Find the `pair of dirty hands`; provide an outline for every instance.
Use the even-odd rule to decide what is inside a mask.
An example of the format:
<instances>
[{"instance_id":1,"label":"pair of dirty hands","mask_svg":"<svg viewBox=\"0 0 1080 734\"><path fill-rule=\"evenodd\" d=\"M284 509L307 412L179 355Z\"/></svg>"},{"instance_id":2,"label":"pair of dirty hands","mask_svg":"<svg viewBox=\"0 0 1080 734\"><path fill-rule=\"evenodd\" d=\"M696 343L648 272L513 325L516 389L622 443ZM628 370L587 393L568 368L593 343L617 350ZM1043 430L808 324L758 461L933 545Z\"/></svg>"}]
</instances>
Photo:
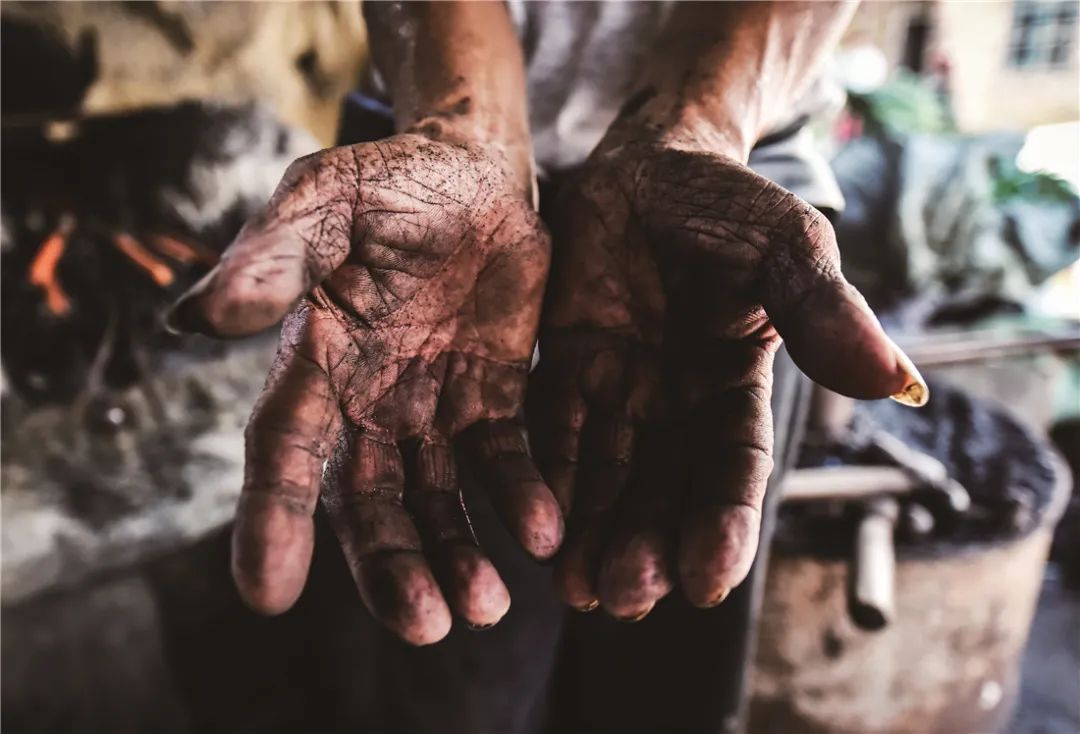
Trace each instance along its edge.
<instances>
[{"instance_id":1,"label":"pair of dirty hands","mask_svg":"<svg viewBox=\"0 0 1080 734\"><path fill-rule=\"evenodd\" d=\"M863 399L921 391L912 369L841 272L829 223L807 204L729 157L642 143L599 149L560 193L550 236L498 150L402 134L382 141L329 149L293 163L264 212L247 224L214 271L181 300L171 317L176 328L224 338L251 334L285 318L276 360L248 428L245 480L234 531L233 574L246 602L271 615L289 609L304 587L313 547L313 511L323 502L364 601L379 620L414 645L438 641L449 631L453 612L474 627L492 626L509 610L509 592L474 535L459 487L465 469L484 487L509 530L532 557L554 561L558 594L578 610L601 606L620 619L639 619L676 586L695 605L715 606L746 576L756 550L762 497L772 465L771 365L782 336L799 368L828 388ZM529 374L539 332L540 362Z\"/></svg>"}]
</instances>

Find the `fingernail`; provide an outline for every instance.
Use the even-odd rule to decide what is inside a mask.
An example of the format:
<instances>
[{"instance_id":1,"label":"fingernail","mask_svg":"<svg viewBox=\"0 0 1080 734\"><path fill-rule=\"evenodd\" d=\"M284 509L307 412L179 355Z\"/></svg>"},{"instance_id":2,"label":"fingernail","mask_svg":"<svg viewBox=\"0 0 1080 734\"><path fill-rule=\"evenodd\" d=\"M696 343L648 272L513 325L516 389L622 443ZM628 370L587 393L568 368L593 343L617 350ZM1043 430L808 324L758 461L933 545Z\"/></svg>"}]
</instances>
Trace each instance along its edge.
<instances>
[{"instance_id":1,"label":"fingernail","mask_svg":"<svg viewBox=\"0 0 1080 734\"><path fill-rule=\"evenodd\" d=\"M185 332L181 329L177 319L175 306L172 306L166 313L163 320L163 325L166 332L176 336L184 335Z\"/></svg>"},{"instance_id":2,"label":"fingernail","mask_svg":"<svg viewBox=\"0 0 1080 734\"><path fill-rule=\"evenodd\" d=\"M207 336L217 336L217 331L214 325L207 317L205 313L204 296L211 286L213 277L216 272L216 268L193 286L175 302L165 316L165 328L175 334L201 334Z\"/></svg>"},{"instance_id":3,"label":"fingernail","mask_svg":"<svg viewBox=\"0 0 1080 734\"><path fill-rule=\"evenodd\" d=\"M729 596L731 589L723 589L720 593L711 600L702 605L705 608L710 608L718 606L720 604Z\"/></svg>"},{"instance_id":4,"label":"fingernail","mask_svg":"<svg viewBox=\"0 0 1080 734\"><path fill-rule=\"evenodd\" d=\"M630 623L638 622L646 617L651 612L655 605L651 604L637 615L630 617L617 617L618 621Z\"/></svg>"},{"instance_id":5,"label":"fingernail","mask_svg":"<svg viewBox=\"0 0 1080 734\"><path fill-rule=\"evenodd\" d=\"M209 290L219 270L219 266L214 268L178 298L166 314L164 322L165 328L173 334L190 334L194 333L212 336L214 332L213 326L205 316L203 312L201 296Z\"/></svg>"},{"instance_id":6,"label":"fingernail","mask_svg":"<svg viewBox=\"0 0 1080 734\"><path fill-rule=\"evenodd\" d=\"M164 319L164 328L170 333L176 335L184 335L192 333L195 331L190 323L190 316L185 313L188 308L186 304L188 300L185 296L172 305L166 313Z\"/></svg>"},{"instance_id":7,"label":"fingernail","mask_svg":"<svg viewBox=\"0 0 1080 734\"><path fill-rule=\"evenodd\" d=\"M480 631L492 628L496 623L479 624L467 623L468 630L476 631Z\"/></svg>"},{"instance_id":8,"label":"fingernail","mask_svg":"<svg viewBox=\"0 0 1080 734\"><path fill-rule=\"evenodd\" d=\"M911 407L920 407L926 404L929 398L929 390L925 381L909 357L894 343L893 348L898 367L905 373L906 379L904 386L900 391L890 396L895 401Z\"/></svg>"},{"instance_id":9,"label":"fingernail","mask_svg":"<svg viewBox=\"0 0 1080 734\"><path fill-rule=\"evenodd\" d=\"M596 609L599 605L599 600L595 599L583 606L575 607L576 611L583 613L587 613L592 611Z\"/></svg>"},{"instance_id":10,"label":"fingernail","mask_svg":"<svg viewBox=\"0 0 1080 734\"><path fill-rule=\"evenodd\" d=\"M208 323L199 310L189 292L178 300L165 315L164 324L167 331L176 335L191 334L209 334L211 330Z\"/></svg>"}]
</instances>

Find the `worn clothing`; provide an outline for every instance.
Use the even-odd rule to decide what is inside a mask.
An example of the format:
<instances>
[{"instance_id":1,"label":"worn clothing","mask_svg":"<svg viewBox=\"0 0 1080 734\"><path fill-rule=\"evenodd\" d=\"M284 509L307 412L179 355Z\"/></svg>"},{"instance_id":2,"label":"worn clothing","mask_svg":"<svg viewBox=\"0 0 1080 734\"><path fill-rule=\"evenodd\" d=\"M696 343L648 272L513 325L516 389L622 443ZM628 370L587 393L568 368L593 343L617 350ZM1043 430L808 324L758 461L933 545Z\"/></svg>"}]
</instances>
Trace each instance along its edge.
<instances>
[{"instance_id":1,"label":"worn clothing","mask_svg":"<svg viewBox=\"0 0 1080 734\"><path fill-rule=\"evenodd\" d=\"M778 503L777 486L794 459L803 422L807 382L782 350L775 361L773 398L775 468L763 507L762 546L748 579L717 609L693 609L676 590L639 624L619 623L599 610L586 615L571 611L554 599L549 568L531 562L502 529L484 497L465 491L478 537L502 575L513 599L509 614L493 629L476 634L458 622L444 642L428 648L410 648L381 630L375 676L381 687L379 727L405 732L735 732L739 729L753 647L753 623L760 600L772 523ZM673 8L673 2L625 3L538 2L508 1L525 53L532 137L541 181L541 215L552 202L562 174L581 165L598 142L641 77L652 46ZM840 210L843 201L825 159L816 151L805 123L828 95L820 85L773 134L768 135L751 153L750 167L823 210ZM369 97L353 96L342 142L357 142L357 128L390 109Z\"/></svg>"},{"instance_id":2,"label":"worn clothing","mask_svg":"<svg viewBox=\"0 0 1080 734\"><path fill-rule=\"evenodd\" d=\"M534 157L542 180L581 165L615 119L622 105L636 90L655 44L675 6L672 0L649 2L582 2L575 0L548 0L541 2L509 0L508 6L523 47ZM824 156L818 150L807 123L830 115L841 107L845 98L838 86L822 78L795 103L787 116L751 152L749 167L822 210L840 211L843 198ZM393 130L378 69L372 68L366 96L353 95L346 101L345 130L363 125ZM354 133L342 136L343 144L370 138Z\"/></svg>"},{"instance_id":3,"label":"worn clothing","mask_svg":"<svg viewBox=\"0 0 1080 734\"><path fill-rule=\"evenodd\" d=\"M541 176L578 167L598 143L642 77L657 37L662 33L675 5L671 0L655 2L579 2L571 0L540 2L512 0L507 4L524 49L530 123L535 157ZM843 103L843 93L834 85L821 79L792 108L788 116L752 152L749 166L820 209L840 210L843 199L824 157L816 148L806 122L829 113Z\"/></svg>"}]
</instances>

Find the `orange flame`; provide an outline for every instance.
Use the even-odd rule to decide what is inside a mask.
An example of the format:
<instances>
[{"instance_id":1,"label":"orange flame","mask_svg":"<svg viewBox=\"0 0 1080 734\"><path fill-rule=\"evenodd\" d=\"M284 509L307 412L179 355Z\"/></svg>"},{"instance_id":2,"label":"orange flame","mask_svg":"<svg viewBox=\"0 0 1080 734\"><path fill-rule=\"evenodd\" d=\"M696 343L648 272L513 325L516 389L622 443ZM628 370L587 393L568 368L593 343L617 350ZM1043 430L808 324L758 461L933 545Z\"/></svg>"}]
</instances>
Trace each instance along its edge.
<instances>
[{"instance_id":1,"label":"orange flame","mask_svg":"<svg viewBox=\"0 0 1080 734\"><path fill-rule=\"evenodd\" d=\"M148 250L130 234L119 232L114 237L113 242L116 247L149 275L158 286L165 287L171 285L174 279L174 272L155 255Z\"/></svg>"},{"instance_id":2,"label":"orange flame","mask_svg":"<svg viewBox=\"0 0 1080 734\"><path fill-rule=\"evenodd\" d=\"M45 239L31 263L29 271L29 282L42 289L45 295L47 308L54 316L61 317L71 312L71 302L58 279L57 268L67 246L67 240L71 227L63 222L54 232Z\"/></svg>"},{"instance_id":3,"label":"orange flame","mask_svg":"<svg viewBox=\"0 0 1080 734\"><path fill-rule=\"evenodd\" d=\"M151 242L156 249L163 254L183 264L198 262L208 265L215 265L219 259L219 255L213 251L197 243L181 240L168 235L158 234L152 236Z\"/></svg>"}]
</instances>

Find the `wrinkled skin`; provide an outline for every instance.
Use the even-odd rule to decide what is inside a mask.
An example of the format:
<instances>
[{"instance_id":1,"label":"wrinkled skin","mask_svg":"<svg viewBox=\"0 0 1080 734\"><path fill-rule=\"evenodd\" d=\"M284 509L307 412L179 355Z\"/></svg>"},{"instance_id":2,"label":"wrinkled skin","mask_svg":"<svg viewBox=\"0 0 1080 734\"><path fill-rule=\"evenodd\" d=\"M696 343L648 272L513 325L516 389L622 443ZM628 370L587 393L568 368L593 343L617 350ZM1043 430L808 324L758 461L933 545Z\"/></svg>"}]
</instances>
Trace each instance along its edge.
<instances>
[{"instance_id":1,"label":"wrinkled skin","mask_svg":"<svg viewBox=\"0 0 1080 734\"><path fill-rule=\"evenodd\" d=\"M907 390L915 403L924 398L909 361L896 350L859 294L840 275L836 245L829 222L811 206L728 157L635 143L595 152L584 169L561 193L554 226L555 251L540 335L540 361L530 386L529 413L532 440L541 471L569 517L565 544L557 562L556 579L561 597L582 611L601 604L615 617L641 619L676 583L695 605L715 606L746 576L757 547L762 497L772 467L771 368L782 335L798 366L818 383L857 398L878 398Z\"/></svg>"},{"instance_id":2,"label":"wrinkled skin","mask_svg":"<svg viewBox=\"0 0 1080 734\"><path fill-rule=\"evenodd\" d=\"M451 609L473 626L490 626L506 613L510 596L494 567L477 545L460 495L455 454L464 457L525 549L538 558L551 557L561 541L562 521L557 504L532 465L518 419L533 350L549 256L548 240L531 206L495 150L443 143L408 134L377 142L327 150L296 162L289 170L263 215L245 227L218 267L177 305L172 321L179 328L222 337L249 334L269 326L286 313L278 355L247 430L246 476L234 531L233 573L243 598L257 610L274 614L290 607L301 592L313 551L313 514L326 460L330 460L321 496L364 601L375 616L410 643L423 644L443 638L451 624Z\"/></svg>"}]
</instances>

